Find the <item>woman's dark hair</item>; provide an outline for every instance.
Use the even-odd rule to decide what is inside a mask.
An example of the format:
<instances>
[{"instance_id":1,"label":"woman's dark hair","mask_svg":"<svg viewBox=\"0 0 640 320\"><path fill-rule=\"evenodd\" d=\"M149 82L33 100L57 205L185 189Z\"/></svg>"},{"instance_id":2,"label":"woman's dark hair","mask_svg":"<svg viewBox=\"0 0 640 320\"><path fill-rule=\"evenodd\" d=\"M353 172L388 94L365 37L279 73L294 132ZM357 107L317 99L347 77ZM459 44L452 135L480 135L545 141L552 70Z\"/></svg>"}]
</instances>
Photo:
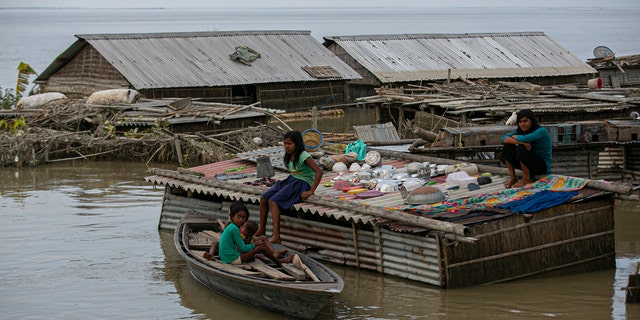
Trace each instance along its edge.
<instances>
[{"instance_id":1,"label":"woman's dark hair","mask_svg":"<svg viewBox=\"0 0 640 320\"><path fill-rule=\"evenodd\" d=\"M525 133L520 128L519 123L520 119L524 117L528 118L531 122L531 126L529 131L527 133L534 131L540 127L540 126L533 112L529 109L523 109L517 112L517 124L518 122L517 128L518 134L522 134Z\"/></svg>"},{"instance_id":2,"label":"woman's dark hair","mask_svg":"<svg viewBox=\"0 0 640 320\"><path fill-rule=\"evenodd\" d=\"M236 201L231 204L229 211L229 217L232 219L235 214L239 212L244 211L247 215L247 221L249 218L250 213L244 204Z\"/></svg>"},{"instance_id":3,"label":"woman's dark hair","mask_svg":"<svg viewBox=\"0 0 640 320\"><path fill-rule=\"evenodd\" d=\"M284 134L283 139L289 139L293 142L295 146L295 150L293 154L287 154L285 151L284 159L284 163L287 168L290 162L295 160L294 165L295 167L297 161L302 153L305 149L304 142L301 133L295 130L294 131L290 131Z\"/></svg>"}]
</instances>

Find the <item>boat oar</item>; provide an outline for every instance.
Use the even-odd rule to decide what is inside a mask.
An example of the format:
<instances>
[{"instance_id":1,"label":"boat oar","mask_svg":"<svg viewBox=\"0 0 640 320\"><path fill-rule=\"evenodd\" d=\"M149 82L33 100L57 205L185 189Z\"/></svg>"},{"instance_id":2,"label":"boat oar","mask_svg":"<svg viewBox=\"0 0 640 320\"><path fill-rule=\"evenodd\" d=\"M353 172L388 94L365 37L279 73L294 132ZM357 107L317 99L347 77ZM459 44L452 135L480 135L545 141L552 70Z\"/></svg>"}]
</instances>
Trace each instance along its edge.
<instances>
[{"instance_id":1,"label":"boat oar","mask_svg":"<svg viewBox=\"0 0 640 320\"><path fill-rule=\"evenodd\" d=\"M297 254L294 254L292 262L294 266L300 269L306 273L314 282L320 282L320 281L317 277L301 260Z\"/></svg>"}]
</instances>

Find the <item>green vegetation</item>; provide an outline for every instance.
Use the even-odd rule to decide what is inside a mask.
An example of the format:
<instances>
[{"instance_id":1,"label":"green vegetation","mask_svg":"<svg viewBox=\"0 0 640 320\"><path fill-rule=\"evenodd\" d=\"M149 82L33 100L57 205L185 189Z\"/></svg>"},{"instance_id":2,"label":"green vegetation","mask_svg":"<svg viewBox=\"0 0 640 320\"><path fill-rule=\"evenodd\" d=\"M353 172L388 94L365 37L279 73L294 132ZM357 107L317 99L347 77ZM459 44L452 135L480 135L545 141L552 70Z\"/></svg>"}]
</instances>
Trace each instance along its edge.
<instances>
[{"instance_id":1,"label":"green vegetation","mask_svg":"<svg viewBox=\"0 0 640 320\"><path fill-rule=\"evenodd\" d=\"M21 117L16 119L10 120L3 120L5 119L0 120L0 129L8 131L11 131L14 135L18 133L19 129L25 126L26 126L26 121L23 115Z\"/></svg>"},{"instance_id":2,"label":"green vegetation","mask_svg":"<svg viewBox=\"0 0 640 320\"><path fill-rule=\"evenodd\" d=\"M0 88L0 109L11 109L16 105L17 101L17 99L12 89L6 89L3 91L1 86Z\"/></svg>"},{"instance_id":3,"label":"green vegetation","mask_svg":"<svg viewBox=\"0 0 640 320\"><path fill-rule=\"evenodd\" d=\"M34 74L38 75L29 65L21 61L18 67L19 74L16 88L16 96L17 100L21 99L29 84L29 77Z\"/></svg>"}]
</instances>

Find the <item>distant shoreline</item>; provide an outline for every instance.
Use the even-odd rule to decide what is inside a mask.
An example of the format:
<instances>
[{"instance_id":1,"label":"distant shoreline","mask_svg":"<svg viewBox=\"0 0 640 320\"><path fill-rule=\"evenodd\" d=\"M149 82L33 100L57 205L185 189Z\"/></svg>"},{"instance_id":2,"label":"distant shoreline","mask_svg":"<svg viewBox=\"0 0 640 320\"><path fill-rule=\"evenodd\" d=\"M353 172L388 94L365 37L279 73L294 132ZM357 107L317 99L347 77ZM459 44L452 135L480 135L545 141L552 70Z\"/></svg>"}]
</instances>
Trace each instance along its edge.
<instances>
[{"instance_id":1,"label":"distant shoreline","mask_svg":"<svg viewBox=\"0 0 640 320\"><path fill-rule=\"evenodd\" d=\"M271 10L307 10L330 9L356 9L360 10L381 9L453 9L529 9L557 9L561 10L566 9L580 9L603 10L640 9L640 3L636 6L606 6L602 5L592 6L479 6L386 6L369 6L365 7L359 6L312 6L284 7L236 6L221 6L187 7L87 7L60 7L56 6L30 7L0 7L0 10L165 10L178 9L191 10L206 9L229 10L249 9L262 10L266 9Z\"/></svg>"},{"instance_id":2,"label":"distant shoreline","mask_svg":"<svg viewBox=\"0 0 640 320\"><path fill-rule=\"evenodd\" d=\"M114 8L94 7L96 8L90 7L0 7L0 10L164 10L169 9L164 7L155 7L125 8Z\"/></svg>"}]
</instances>

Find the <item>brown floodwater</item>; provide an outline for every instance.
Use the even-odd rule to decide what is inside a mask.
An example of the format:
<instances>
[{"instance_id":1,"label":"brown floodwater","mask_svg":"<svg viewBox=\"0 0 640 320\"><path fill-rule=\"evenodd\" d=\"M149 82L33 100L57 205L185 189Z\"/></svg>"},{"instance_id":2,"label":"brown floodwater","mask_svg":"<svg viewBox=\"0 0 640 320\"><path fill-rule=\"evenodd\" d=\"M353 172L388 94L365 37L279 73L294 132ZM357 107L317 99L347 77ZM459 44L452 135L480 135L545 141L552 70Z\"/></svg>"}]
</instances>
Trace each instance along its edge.
<instances>
[{"instance_id":1,"label":"brown floodwater","mask_svg":"<svg viewBox=\"0 0 640 320\"><path fill-rule=\"evenodd\" d=\"M280 315L250 307L214 293L192 278L185 264L173 246L171 231L157 229L163 190L144 182L146 166L140 163L75 161L21 169L0 168L0 177L0 314L6 319L283 319ZM398 278L336 265L330 265L345 280L345 289L318 315L319 319L640 319L640 304L626 306L624 288L636 262L640 262L640 202L616 201L616 269L557 277L521 280L507 283L448 290Z\"/></svg>"}]
</instances>

